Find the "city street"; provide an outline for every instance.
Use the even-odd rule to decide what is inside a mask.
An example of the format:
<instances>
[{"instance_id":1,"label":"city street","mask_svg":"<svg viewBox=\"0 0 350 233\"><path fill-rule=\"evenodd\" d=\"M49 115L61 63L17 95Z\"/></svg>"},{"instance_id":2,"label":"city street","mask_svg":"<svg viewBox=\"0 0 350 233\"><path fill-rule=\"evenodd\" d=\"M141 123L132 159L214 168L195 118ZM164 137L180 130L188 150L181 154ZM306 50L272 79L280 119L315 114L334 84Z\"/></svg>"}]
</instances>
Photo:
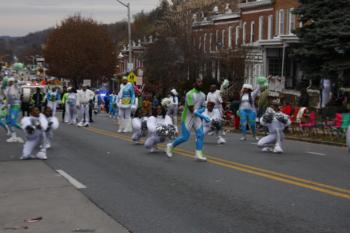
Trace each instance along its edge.
<instances>
[{"instance_id":1,"label":"city street","mask_svg":"<svg viewBox=\"0 0 350 233\"><path fill-rule=\"evenodd\" d=\"M174 157L170 159L162 152L150 153L141 145L134 145L130 139L130 135L116 134L116 123L105 115L100 115L94 118L95 122L89 129L63 124L56 133L53 146L48 153L48 159L45 163L54 170L61 170L73 177L87 188L78 189L92 202L128 230L135 233L253 233L262 232L284 233L288 232L303 233L329 232L346 233L350 228L350 158L345 148L293 141L285 141L285 154L270 154L260 152L252 138L242 143L238 134L227 134L227 145L216 145L215 137L206 137L205 153L209 159L207 163L196 162L193 158L194 143L193 139L176 150ZM18 160L22 148L17 144L5 144L5 135L1 131L1 152L0 163Z\"/></svg>"}]
</instances>

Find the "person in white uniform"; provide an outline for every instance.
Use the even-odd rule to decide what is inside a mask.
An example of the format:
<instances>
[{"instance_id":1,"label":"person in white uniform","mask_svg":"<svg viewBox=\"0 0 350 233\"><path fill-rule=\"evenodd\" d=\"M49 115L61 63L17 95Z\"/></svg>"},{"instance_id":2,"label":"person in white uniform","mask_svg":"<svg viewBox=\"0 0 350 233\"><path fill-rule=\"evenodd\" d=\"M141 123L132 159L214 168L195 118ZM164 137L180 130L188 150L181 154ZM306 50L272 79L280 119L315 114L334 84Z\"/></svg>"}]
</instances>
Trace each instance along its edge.
<instances>
[{"instance_id":1,"label":"person in white uniform","mask_svg":"<svg viewBox=\"0 0 350 233\"><path fill-rule=\"evenodd\" d=\"M53 138L54 134L54 130L57 130L59 126L59 122L56 116L53 115L53 110L52 112L51 108L48 107L44 109L44 114L46 118L48 123L48 127L47 128L44 132L44 139L42 145L42 147L44 147L47 149L51 148Z\"/></svg>"},{"instance_id":2,"label":"person in white uniform","mask_svg":"<svg viewBox=\"0 0 350 233\"><path fill-rule=\"evenodd\" d=\"M274 100L272 104L272 108L268 108L265 113L260 120L261 125L268 127L268 135L262 138L258 142L258 147L261 147L263 152L283 153L283 151L284 129L291 124L289 116L281 112L280 113L279 105L278 101Z\"/></svg>"},{"instance_id":3,"label":"person in white uniform","mask_svg":"<svg viewBox=\"0 0 350 233\"><path fill-rule=\"evenodd\" d=\"M81 116L81 120L78 126L81 126L88 127L90 122L89 111L89 107L90 101L92 101L93 100L95 95L94 92L86 88L88 87L83 85L82 90L78 91L77 96L77 105L80 109Z\"/></svg>"},{"instance_id":4,"label":"person in white uniform","mask_svg":"<svg viewBox=\"0 0 350 233\"><path fill-rule=\"evenodd\" d=\"M24 131L26 137L26 141L23 147L22 157L21 155L20 159L24 160L34 158L45 160L47 159L46 151L46 147L41 146L44 139L44 133L48 127L48 123L46 118L37 107L32 108L30 116L22 118L21 122L21 126ZM37 154L33 155L34 150L38 150Z\"/></svg>"},{"instance_id":5,"label":"person in white uniform","mask_svg":"<svg viewBox=\"0 0 350 233\"><path fill-rule=\"evenodd\" d=\"M217 138L217 144L225 144L226 142L222 135L223 127L223 123L221 115L219 109L215 108L215 103L213 102L207 102L207 107L203 114L203 115L207 116L210 120L210 122L204 122L204 131L205 135L208 135L215 134Z\"/></svg>"}]
</instances>

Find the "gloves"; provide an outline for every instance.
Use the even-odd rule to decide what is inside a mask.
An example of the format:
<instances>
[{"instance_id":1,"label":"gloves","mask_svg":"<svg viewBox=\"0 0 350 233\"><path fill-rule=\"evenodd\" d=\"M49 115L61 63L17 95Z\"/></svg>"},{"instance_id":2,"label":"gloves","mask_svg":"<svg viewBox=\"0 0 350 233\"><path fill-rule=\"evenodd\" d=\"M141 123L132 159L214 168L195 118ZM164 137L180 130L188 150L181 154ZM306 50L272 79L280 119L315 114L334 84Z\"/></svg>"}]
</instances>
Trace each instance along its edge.
<instances>
[{"instance_id":1,"label":"gloves","mask_svg":"<svg viewBox=\"0 0 350 233\"><path fill-rule=\"evenodd\" d=\"M196 116L208 123L211 121L209 117L201 114L206 110L203 108L201 108L197 110L194 114Z\"/></svg>"},{"instance_id":2,"label":"gloves","mask_svg":"<svg viewBox=\"0 0 350 233\"><path fill-rule=\"evenodd\" d=\"M284 124L287 124L288 122L288 116L287 116L284 114L280 113L276 113L275 116L275 118L279 121Z\"/></svg>"},{"instance_id":3,"label":"gloves","mask_svg":"<svg viewBox=\"0 0 350 233\"><path fill-rule=\"evenodd\" d=\"M274 114L272 113L265 113L263 116L263 121L266 123L270 124L273 120Z\"/></svg>"}]
</instances>

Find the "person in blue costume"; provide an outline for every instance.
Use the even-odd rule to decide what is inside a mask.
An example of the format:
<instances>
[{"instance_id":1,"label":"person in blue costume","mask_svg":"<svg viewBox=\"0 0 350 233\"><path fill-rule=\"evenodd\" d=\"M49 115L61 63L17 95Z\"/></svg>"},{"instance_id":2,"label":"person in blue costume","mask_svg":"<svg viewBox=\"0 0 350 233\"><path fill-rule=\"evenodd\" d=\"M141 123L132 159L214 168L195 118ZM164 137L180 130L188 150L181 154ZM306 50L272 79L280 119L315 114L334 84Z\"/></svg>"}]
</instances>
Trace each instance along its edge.
<instances>
[{"instance_id":1,"label":"person in blue costume","mask_svg":"<svg viewBox=\"0 0 350 233\"><path fill-rule=\"evenodd\" d=\"M181 135L177 138L171 143L167 144L167 155L169 158L173 156L173 149L179 145L185 142L190 138L190 133L192 127L195 131L196 141L196 146L195 159L199 161L207 161L206 157L203 155L204 133L203 121L210 122L209 118L203 114L205 110L205 94L201 90L203 83L202 78L197 78L195 83L193 89L186 93L185 104L181 120Z\"/></svg>"},{"instance_id":2,"label":"person in blue costume","mask_svg":"<svg viewBox=\"0 0 350 233\"><path fill-rule=\"evenodd\" d=\"M123 77L122 82L118 96L119 98L118 106L119 110L119 127L118 132L124 132L122 133L132 132L131 119L131 109L132 107L135 103L135 93L134 88L132 83L128 82L128 81L127 77Z\"/></svg>"},{"instance_id":3,"label":"person in blue costume","mask_svg":"<svg viewBox=\"0 0 350 233\"><path fill-rule=\"evenodd\" d=\"M20 96L18 88L15 85L15 79L13 78L9 78L8 80L8 84L4 92L6 99L8 107L8 114L6 120L6 122L9 128L11 135L11 137L6 141L9 142L16 142L23 143L23 139L19 137L17 137L16 133L15 128L21 129L21 127L17 122L18 115L20 111L20 107L21 105L20 100Z\"/></svg>"}]
</instances>

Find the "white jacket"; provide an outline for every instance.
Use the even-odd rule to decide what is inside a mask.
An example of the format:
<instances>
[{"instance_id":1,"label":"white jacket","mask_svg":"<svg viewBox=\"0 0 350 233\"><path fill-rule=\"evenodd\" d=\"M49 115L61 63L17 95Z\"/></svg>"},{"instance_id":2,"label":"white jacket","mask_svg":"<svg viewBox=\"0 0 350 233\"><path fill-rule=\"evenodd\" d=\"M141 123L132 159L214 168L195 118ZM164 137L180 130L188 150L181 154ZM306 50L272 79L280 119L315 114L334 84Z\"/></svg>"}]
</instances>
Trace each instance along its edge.
<instances>
[{"instance_id":1,"label":"white jacket","mask_svg":"<svg viewBox=\"0 0 350 233\"><path fill-rule=\"evenodd\" d=\"M92 101L95 95L94 92L88 89L86 91L80 90L78 90L77 95L77 105L86 104L88 104L91 99Z\"/></svg>"}]
</instances>

